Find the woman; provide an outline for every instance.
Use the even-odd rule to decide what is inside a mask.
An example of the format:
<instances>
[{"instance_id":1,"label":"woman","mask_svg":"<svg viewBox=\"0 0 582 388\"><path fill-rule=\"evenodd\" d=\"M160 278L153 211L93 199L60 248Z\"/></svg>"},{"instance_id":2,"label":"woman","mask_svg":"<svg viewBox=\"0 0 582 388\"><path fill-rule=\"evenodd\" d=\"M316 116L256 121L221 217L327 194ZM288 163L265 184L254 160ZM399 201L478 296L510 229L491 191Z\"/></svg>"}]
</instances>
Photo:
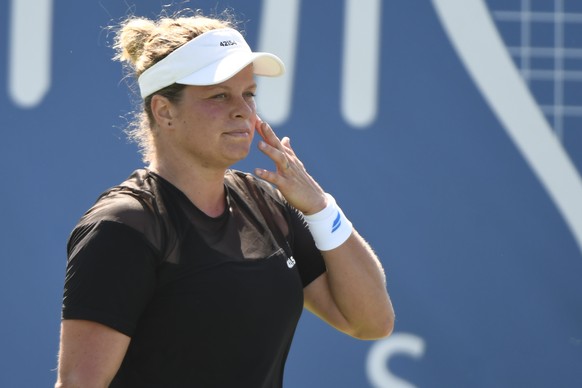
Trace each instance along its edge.
<instances>
[{"instance_id":1,"label":"woman","mask_svg":"<svg viewBox=\"0 0 582 388\"><path fill-rule=\"evenodd\" d=\"M123 22L116 38L117 59L130 65L138 79L144 110L137 135L148 168L136 170L125 182L103 193L74 229L68 244L68 262L64 297L57 387L281 387L284 365L303 306L337 329L356 338L371 339L387 336L392 331L394 316L380 262L331 197L309 175L293 151L288 138L279 139L269 125L256 116L254 75L278 76L285 70L280 59L270 53L253 53L231 21L200 16L164 18L157 21L135 18ZM275 171L255 170L257 177L228 168L248 155L255 130L260 136L259 149L275 162Z\"/></svg>"}]
</instances>

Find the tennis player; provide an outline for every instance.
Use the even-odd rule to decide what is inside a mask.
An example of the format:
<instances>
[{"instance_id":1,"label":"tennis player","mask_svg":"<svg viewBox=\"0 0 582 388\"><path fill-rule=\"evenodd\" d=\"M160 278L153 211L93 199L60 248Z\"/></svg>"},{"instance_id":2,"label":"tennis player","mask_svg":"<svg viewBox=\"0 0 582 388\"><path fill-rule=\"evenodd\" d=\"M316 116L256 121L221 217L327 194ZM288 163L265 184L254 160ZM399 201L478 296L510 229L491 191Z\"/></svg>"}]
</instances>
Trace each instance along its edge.
<instances>
[{"instance_id":1,"label":"tennis player","mask_svg":"<svg viewBox=\"0 0 582 388\"><path fill-rule=\"evenodd\" d=\"M394 312L387 292L384 271L375 253L353 227L334 199L313 180L295 154L288 138L279 139L271 127L257 116L255 101L256 85L254 76L281 76L285 66L275 54L252 52L230 17L209 18L198 14L190 16L163 17L156 20L129 18L120 25L116 38L117 59L128 65L137 78L144 109L132 134L138 140L147 166L134 171L127 180L103 193L76 225L68 242L68 261L64 293L57 387L282 387L284 366L298 321L304 307L340 331L357 338L374 339L387 336L393 329ZM259 148L275 164L272 170L256 169L253 174L233 170L229 167L248 156L255 133L260 136Z\"/></svg>"}]
</instances>

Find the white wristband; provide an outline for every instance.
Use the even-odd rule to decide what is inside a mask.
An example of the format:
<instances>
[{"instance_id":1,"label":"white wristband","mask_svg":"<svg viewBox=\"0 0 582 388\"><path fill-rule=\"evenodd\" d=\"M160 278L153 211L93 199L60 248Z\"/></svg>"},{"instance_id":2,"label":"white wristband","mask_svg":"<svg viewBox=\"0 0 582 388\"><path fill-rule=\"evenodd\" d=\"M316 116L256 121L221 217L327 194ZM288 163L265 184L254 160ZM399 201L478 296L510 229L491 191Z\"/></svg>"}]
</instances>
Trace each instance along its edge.
<instances>
[{"instance_id":1,"label":"white wristband","mask_svg":"<svg viewBox=\"0 0 582 388\"><path fill-rule=\"evenodd\" d=\"M348 239L352 232L352 223L348 220L331 195L326 193L328 201L326 208L312 215L303 215L306 221L318 249L322 251L327 251L336 248L342 244Z\"/></svg>"}]
</instances>

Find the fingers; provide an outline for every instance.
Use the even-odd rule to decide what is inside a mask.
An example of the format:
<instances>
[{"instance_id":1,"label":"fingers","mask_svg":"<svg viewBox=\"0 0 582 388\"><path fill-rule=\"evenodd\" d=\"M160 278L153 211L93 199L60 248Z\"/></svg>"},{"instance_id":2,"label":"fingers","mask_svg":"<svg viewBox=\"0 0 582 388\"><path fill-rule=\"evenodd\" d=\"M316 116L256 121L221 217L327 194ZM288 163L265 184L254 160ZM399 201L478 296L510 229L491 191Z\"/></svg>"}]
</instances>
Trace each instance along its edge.
<instances>
[{"instance_id":1,"label":"fingers","mask_svg":"<svg viewBox=\"0 0 582 388\"><path fill-rule=\"evenodd\" d=\"M284 137L280 140L276 135L270 125L259 119L255 128L263 140L258 143L258 148L275 163L276 168L276 172L270 172L266 170L256 169L258 175L274 184L280 184L284 180L290 178L293 180L292 176L305 171L302 161L299 160L291 146L291 141L289 137ZM262 172L259 175L258 171Z\"/></svg>"},{"instance_id":2,"label":"fingers","mask_svg":"<svg viewBox=\"0 0 582 388\"><path fill-rule=\"evenodd\" d=\"M290 146L290 138L284 137L281 141L276 135L270 126L265 122L259 119L257 122L256 129L262 139L258 144L259 149L275 163L276 171L270 171L262 169L256 169L255 173L262 178L278 186L283 185L290 178L293 173L293 166L295 163L295 155Z\"/></svg>"},{"instance_id":3,"label":"fingers","mask_svg":"<svg viewBox=\"0 0 582 388\"><path fill-rule=\"evenodd\" d=\"M257 132L258 133L263 140L265 137L265 136L262 128L264 123L261 118L257 116L257 120L255 123L255 128Z\"/></svg>"},{"instance_id":4,"label":"fingers","mask_svg":"<svg viewBox=\"0 0 582 388\"><path fill-rule=\"evenodd\" d=\"M259 119L255 128L262 138L258 145L260 150L274 162L276 167L276 171L271 171L259 168L255 169L255 174L262 179L276 186L290 204L299 210L308 214L317 211L320 207L322 200L325 201L325 194L323 190L311 176L307 172L302 162L296 155L291 146L291 142L288 137L284 137L280 140L268 124Z\"/></svg>"},{"instance_id":5,"label":"fingers","mask_svg":"<svg viewBox=\"0 0 582 388\"><path fill-rule=\"evenodd\" d=\"M295 156L295 154L291 146L291 141L289 137L284 137L281 141L281 143L288 152Z\"/></svg>"},{"instance_id":6,"label":"fingers","mask_svg":"<svg viewBox=\"0 0 582 388\"><path fill-rule=\"evenodd\" d=\"M279 188L283 187L285 182L284 183L284 178L279 175L278 173L258 168L256 168L255 171L255 175Z\"/></svg>"},{"instance_id":7,"label":"fingers","mask_svg":"<svg viewBox=\"0 0 582 388\"><path fill-rule=\"evenodd\" d=\"M260 150L271 159L276 164L277 170L281 172L290 168L290 162L289 158L293 155L287 155L285 148L281 147L280 149L268 144L264 141L260 141L258 145Z\"/></svg>"},{"instance_id":8,"label":"fingers","mask_svg":"<svg viewBox=\"0 0 582 388\"><path fill-rule=\"evenodd\" d=\"M261 120L257 120L257 124L256 128L258 133L267 144L278 149L284 149L283 144L281 140L277 137L270 125L265 122Z\"/></svg>"}]
</instances>

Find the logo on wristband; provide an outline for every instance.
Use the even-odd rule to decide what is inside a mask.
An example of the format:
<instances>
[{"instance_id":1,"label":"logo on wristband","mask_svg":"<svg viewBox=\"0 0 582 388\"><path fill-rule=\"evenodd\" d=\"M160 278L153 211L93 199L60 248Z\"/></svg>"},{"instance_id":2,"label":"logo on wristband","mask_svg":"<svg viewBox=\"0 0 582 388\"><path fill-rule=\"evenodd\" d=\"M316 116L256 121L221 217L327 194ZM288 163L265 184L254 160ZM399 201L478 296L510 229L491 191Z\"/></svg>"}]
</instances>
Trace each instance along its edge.
<instances>
[{"instance_id":1,"label":"logo on wristband","mask_svg":"<svg viewBox=\"0 0 582 388\"><path fill-rule=\"evenodd\" d=\"M337 216L333 222L332 227L332 231L330 232L334 233L341 225L341 216L338 210Z\"/></svg>"}]
</instances>

